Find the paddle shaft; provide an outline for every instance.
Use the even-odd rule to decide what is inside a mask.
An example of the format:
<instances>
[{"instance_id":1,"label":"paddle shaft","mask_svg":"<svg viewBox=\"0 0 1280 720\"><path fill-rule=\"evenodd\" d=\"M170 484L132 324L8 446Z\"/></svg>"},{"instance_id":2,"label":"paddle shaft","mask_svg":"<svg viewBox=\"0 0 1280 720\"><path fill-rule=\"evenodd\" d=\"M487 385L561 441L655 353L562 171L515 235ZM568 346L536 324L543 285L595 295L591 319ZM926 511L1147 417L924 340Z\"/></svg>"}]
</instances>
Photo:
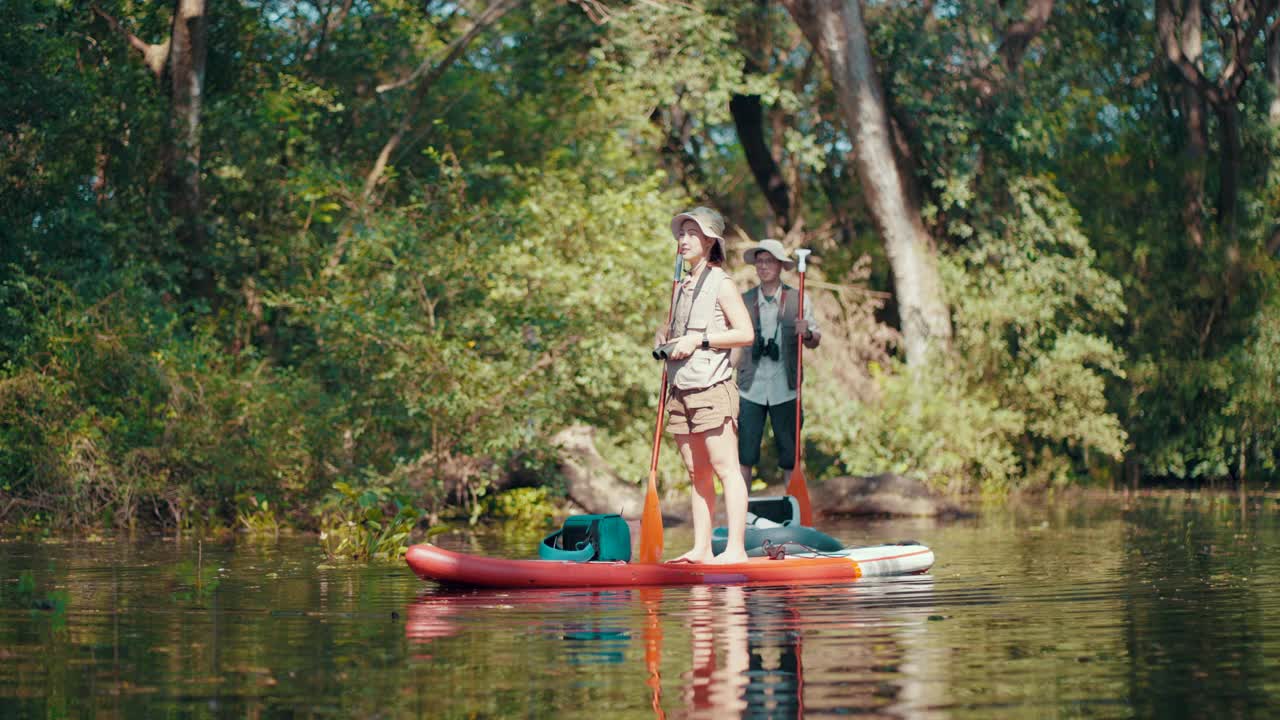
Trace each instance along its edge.
<instances>
[{"instance_id":1,"label":"paddle shaft","mask_svg":"<svg viewBox=\"0 0 1280 720\"><path fill-rule=\"evenodd\" d=\"M666 716L662 704L660 664L662 654L663 636L660 613L662 594L662 588L638 588L637 592L646 609L646 621L644 629L645 660L648 676L645 684L651 689L651 706L658 720L665 720Z\"/></svg>"},{"instance_id":2,"label":"paddle shaft","mask_svg":"<svg viewBox=\"0 0 1280 720\"><path fill-rule=\"evenodd\" d=\"M661 559L664 543L660 503L657 492L657 471L665 413L668 379L668 365L664 360L660 389L658 408L652 445L650 467L644 506L641 521L641 537L638 558L641 563L658 563ZM675 306L683 263L683 259L677 249L674 262L672 286L666 326L669 330Z\"/></svg>"},{"instance_id":3,"label":"paddle shaft","mask_svg":"<svg viewBox=\"0 0 1280 720\"><path fill-rule=\"evenodd\" d=\"M799 506L801 525L812 527L812 513L811 504L802 467L802 458L803 444L801 438L802 413L803 359L804 342L801 337L797 343L796 398L795 427L795 452L794 463L788 492L795 497ZM797 319L802 321L805 317L805 277L806 259L811 251L802 249L797 251L799 278L799 291Z\"/></svg>"}]
</instances>

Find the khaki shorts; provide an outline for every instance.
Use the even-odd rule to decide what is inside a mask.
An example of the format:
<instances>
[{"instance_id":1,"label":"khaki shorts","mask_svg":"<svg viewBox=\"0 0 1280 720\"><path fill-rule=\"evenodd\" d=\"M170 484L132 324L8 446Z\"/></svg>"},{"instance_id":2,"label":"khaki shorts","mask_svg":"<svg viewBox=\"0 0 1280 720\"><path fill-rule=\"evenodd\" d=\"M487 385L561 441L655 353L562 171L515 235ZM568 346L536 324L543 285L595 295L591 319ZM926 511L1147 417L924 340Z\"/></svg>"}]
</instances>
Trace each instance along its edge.
<instances>
[{"instance_id":1,"label":"khaki shorts","mask_svg":"<svg viewBox=\"0 0 1280 720\"><path fill-rule=\"evenodd\" d=\"M736 426L739 409L739 394L735 383L731 380L726 380L710 387L701 389L681 390L673 386L668 390L667 407L668 415L667 428L674 435L686 435L704 432L722 427L726 421L731 421Z\"/></svg>"}]
</instances>

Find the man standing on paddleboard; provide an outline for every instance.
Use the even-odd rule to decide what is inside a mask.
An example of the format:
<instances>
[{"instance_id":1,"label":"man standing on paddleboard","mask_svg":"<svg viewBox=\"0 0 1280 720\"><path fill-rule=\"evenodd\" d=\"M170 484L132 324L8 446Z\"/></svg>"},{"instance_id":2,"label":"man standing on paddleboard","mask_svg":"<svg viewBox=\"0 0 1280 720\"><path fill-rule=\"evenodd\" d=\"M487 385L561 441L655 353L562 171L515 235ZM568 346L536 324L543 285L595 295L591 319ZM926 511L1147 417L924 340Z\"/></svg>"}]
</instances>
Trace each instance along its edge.
<instances>
[{"instance_id":1,"label":"man standing on paddleboard","mask_svg":"<svg viewBox=\"0 0 1280 720\"><path fill-rule=\"evenodd\" d=\"M819 346L822 337L813 316L812 305L806 292L804 318L799 318L799 291L781 281L781 271L794 269L795 265L780 240L765 239L744 252L744 262L755 266L760 284L744 293L742 297L756 333L751 347L735 351L740 405L738 419L740 471L749 488L755 466L759 464L761 447L766 419L771 422L779 464L784 473L784 485L789 485L795 462L797 361L800 343L810 350Z\"/></svg>"}]
</instances>

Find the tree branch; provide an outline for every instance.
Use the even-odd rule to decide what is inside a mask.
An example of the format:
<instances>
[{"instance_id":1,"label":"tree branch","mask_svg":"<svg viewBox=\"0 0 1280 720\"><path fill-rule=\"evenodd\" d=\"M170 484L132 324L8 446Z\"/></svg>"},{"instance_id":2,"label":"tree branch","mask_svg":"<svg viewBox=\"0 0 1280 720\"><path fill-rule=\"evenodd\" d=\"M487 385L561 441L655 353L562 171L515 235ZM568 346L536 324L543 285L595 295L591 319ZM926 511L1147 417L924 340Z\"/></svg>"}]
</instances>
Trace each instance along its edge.
<instances>
[{"instance_id":1,"label":"tree branch","mask_svg":"<svg viewBox=\"0 0 1280 720\"><path fill-rule=\"evenodd\" d=\"M1031 43L1047 26L1053 10L1054 0L1030 0L1022 18L1010 24L1005 30L1000 52L1004 57L1006 70L1011 74L1015 73Z\"/></svg>"},{"instance_id":2,"label":"tree branch","mask_svg":"<svg viewBox=\"0 0 1280 720\"><path fill-rule=\"evenodd\" d=\"M464 34L455 39L446 49L444 58L434 64L431 58L425 59L409 76L393 82L378 85L375 90L380 94L403 87L423 79L415 91L421 91L433 84L453 62L457 60L477 35L507 12L514 4L513 0L495 0L476 19Z\"/></svg>"},{"instance_id":3,"label":"tree branch","mask_svg":"<svg viewBox=\"0 0 1280 720\"><path fill-rule=\"evenodd\" d=\"M140 54L144 63L157 79L161 79L168 56L170 42L167 38L162 44L148 44L126 28L114 17L100 8L97 4L93 3L91 7L94 13L100 16L106 21L113 31L125 38L129 45Z\"/></svg>"},{"instance_id":4,"label":"tree branch","mask_svg":"<svg viewBox=\"0 0 1280 720\"><path fill-rule=\"evenodd\" d=\"M1232 99L1237 97L1247 77L1253 43L1262 34L1264 45L1280 23L1280 15L1268 25L1270 15L1280 7L1280 3L1275 0L1261 0L1255 3L1246 4L1242 1L1240 7L1231 6L1231 13L1236 26L1235 41L1232 46L1233 51L1228 68L1224 71L1222 85Z\"/></svg>"},{"instance_id":5,"label":"tree branch","mask_svg":"<svg viewBox=\"0 0 1280 720\"><path fill-rule=\"evenodd\" d=\"M1231 2L1226 3L1228 14L1233 20L1225 28L1220 22L1216 22L1216 18L1211 20L1208 24L1217 37L1224 57L1229 64L1233 64L1238 43L1236 41L1239 24L1236 20L1236 9ZM1229 70L1224 69L1222 76L1224 77L1228 74Z\"/></svg>"},{"instance_id":6,"label":"tree branch","mask_svg":"<svg viewBox=\"0 0 1280 720\"><path fill-rule=\"evenodd\" d=\"M1156 0L1156 26L1158 38L1164 50L1166 59L1178 70L1184 79L1210 102L1216 105L1220 102L1220 94L1217 88L1204 74L1193 59L1187 57L1183 51L1176 25L1176 17L1170 0Z\"/></svg>"},{"instance_id":7,"label":"tree branch","mask_svg":"<svg viewBox=\"0 0 1280 720\"><path fill-rule=\"evenodd\" d=\"M655 108L650 114L650 122L662 132L664 139L659 151L664 161L665 168L673 181L678 182L688 195L695 196L703 193L706 178L697 154L688 149L693 143L691 132L691 120L682 106L683 90L668 108Z\"/></svg>"},{"instance_id":8,"label":"tree branch","mask_svg":"<svg viewBox=\"0 0 1280 720\"><path fill-rule=\"evenodd\" d=\"M307 51L303 59L308 62L315 60L319 55L327 41L329 35L337 29L344 22L352 7L354 0L343 0L342 5L335 14L329 15L327 9L316 40Z\"/></svg>"},{"instance_id":9,"label":"tree branch","mask_svg":"<svg viewBox=\"0 0 1280 720\"><path fill-rule=\"evenodd\" d=\"M380 93L404 86L412 82L417 82L413 96L394 133L385 143L366 178L361 198L367 203L384 172L392 154L407 134L431 87L463 53L471 42L484 30L498 20L516 4L517 0L494 0L476 19L466 33L454 40L449 46L443 59L433 64L430 59L426 60L408 77L400 81L378 86L376 91Z\"/></svg>"}]
</instances>

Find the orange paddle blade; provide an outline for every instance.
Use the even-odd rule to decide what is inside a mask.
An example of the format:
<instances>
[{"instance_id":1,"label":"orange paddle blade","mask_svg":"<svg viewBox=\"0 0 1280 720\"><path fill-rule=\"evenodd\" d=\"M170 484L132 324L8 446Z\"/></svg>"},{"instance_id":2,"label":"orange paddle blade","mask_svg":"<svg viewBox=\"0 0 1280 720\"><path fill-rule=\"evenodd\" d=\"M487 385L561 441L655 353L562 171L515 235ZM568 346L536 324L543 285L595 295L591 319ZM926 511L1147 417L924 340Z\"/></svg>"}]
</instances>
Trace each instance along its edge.
<instances>
[{"instance_id":1,"label":"orange paddle blade","mask_svg":"<svg viewBox=\"0 0 1280 720\"><path fill-rule=\"evenodd\" d=\"M806 483L800 463L797 463L794 467L788 487L788 493L796 498L799 507L801 524L807 527L813 527L811 503Z\"/></svg>"},{"instance_id":2,"label":"orange paddle blade","mask_svg":"<svg viewBox=\"0 0 1280 720\"><path fill-rule=\"evenodd\" d=\"M662 706L660 664L662 652L663 634L660 619L661 588L640 588L638 592L646 608L646 621L644 629L645 661L648 677L645 684L651 689L651 705L658 720L664 720L666 716Z\"/></svg>"},{"instance_id":3,"label":"orange paddle blade","mask_svg":"<svg viewBox=\"0 0 1280 720\"><path fill-rule=\"evenodd\" d=\"M668 371L664 362L651 455L650 472L641 521L641 534L638 560L642 563L659 563L662 557L664 543L660 503L657 492L657 473L666 403ZM674 260L672 286L667 318L668 330L674 313L681 273L683 268L683 259L677 247Z\"/></svg>"},{"instance_id":4,"label":"orange paddle blade","mask_svg":"<svg viewBox=\"0 0 1280 720\"><path fill-rule=\"evenodd\" d=\"M640 563L657 563L661 561L664 547L663 528L655 474L650 474L642 515L639 552L638 557Z\"/></svg>"}]
</instances>

